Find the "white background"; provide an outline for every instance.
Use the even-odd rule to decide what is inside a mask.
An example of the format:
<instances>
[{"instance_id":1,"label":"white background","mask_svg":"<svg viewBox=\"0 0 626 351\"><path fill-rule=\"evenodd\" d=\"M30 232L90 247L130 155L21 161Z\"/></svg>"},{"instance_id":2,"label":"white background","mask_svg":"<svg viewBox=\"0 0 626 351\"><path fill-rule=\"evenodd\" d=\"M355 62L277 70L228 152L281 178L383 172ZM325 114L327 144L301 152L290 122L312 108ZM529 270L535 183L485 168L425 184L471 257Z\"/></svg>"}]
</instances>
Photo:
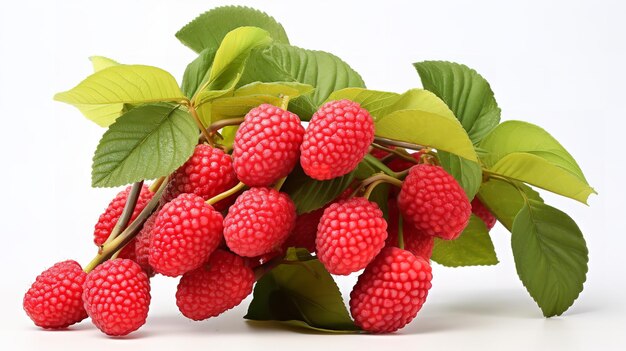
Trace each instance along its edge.
<instances>
[{"instance_id":1,"label":"white background","mask_svg":"<svg viewBox=\"0 0 626 351\"><path fill-rule=\"evenodd\" d=\"M1 232L0 344L4 350L27 349L215 349L363 349L367 347L393 349L526 349L609 350L626 348L624 249L626 243L623 138L625 131L624 112L626 45L623 5L618 1L408 1L404 2L326 1L122 1L5 1L0 12L0 136L2 201L0 205ZM433 286L427 303L414 322L397 334L388 336L321 335L276 328L256 327L242 320L247 302L219 318L191 323L179 314L174 302L175 280L158 277L153 280L153 301L147 325L126 339L109 339L86 321L68 331L46 332L34 327L21 308L22 296L37 274L57 261L72 258L84 264L93 256L92 228L100 213L117 190L90 188L90 159L103 130L84 118L73 107L51 101L54 93L71 88L90 73L89 55L104 55L125 63L142 63L164 68L179 78L195 54L175 40L174 33L198 14L219 4L245 3L267 11L284 25L293 45L333 52L351 64L363 77L369 88L401 92L421 84L410 63L428 59L443 59L464 63L474 68L490 81L505 119L522 119L545 127L573 154L600 195L590 197L590 207L556 196L543 196L552 204L570 214L584 231L590 250L590 271L585 289L573 308L562 317L545 320L515 275L507 230L499 225L491 232L501 264L491 267L450 269L435 265ZM347 295L356 278L340 279L342 291Z\"/></svg>"}]
</instances>

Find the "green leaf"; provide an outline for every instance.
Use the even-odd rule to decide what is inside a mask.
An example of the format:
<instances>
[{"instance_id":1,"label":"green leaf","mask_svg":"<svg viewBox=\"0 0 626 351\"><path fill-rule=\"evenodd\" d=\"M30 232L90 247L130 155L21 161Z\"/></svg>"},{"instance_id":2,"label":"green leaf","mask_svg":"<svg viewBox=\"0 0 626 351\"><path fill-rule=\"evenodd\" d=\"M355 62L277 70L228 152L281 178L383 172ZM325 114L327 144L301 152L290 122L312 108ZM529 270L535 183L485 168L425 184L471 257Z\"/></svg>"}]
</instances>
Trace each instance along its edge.
<instances>
[{"instance_id":1,"label":"green leaf","mask_svg":"<svg viewBox=\"0 0 626 351\"><path fill-rule=\"evenodd\" d=\"M499 262L496 255L495 250L487 229L483 221L474 215L472 215L469 224L458 238L454 240L444 240L436 238L431 259L439 264L450 267L487 265L494 265Z\"/></svg>"},{"instance_id":2,"label":"green leaf","mask_svg":"<svg viewBox=\"0 0 626 351\"><path fill-rule=\"evenodd\" d=\"M304 120L308 120L311 116L333 91L348 87L364 87L363 79L348 64L332 54L320 51L313 51L282 44L275 44L268 47L256 50L251 55L239 84L244 85L255 81L266 82L297 82L310 85L316 88L312 95L303 96L290 102L289 109L300 116Z\"/></svg>"},{"instance_id":3,"label":"green leaf","mask_svg":"<svg viewBox=\"0 0 626 351\"><path fill-rule=\"evenodd\" d=\"M530 294L537 303L546 317L560 315L570 307L582 291L588 269L588 251L582 233L574 221L566 214L541 202L530 201L524 205L513 222L512 233L512 247L517 271L520 278Z\"/></svg>"},{"instance_id":4,"label":"green leaf","mask_svg":"<svg viewBox=\"0 0 626 351\"><path fill-rule=\"evenodd\" d=\"M328 332L358 332L359 330L354 324L345 306L340 292L332 277L318 260L309 255L304 249L289 249L286 259L290 264L280 264L262 277L255 286L253 298L245 318L249 320L282 322Z\"/></svg>"},{"instance_id":5,"label":"green leaf","mask_svg":"<svg viewBox=\"0 0 626 351\"><path fill-rule=\"evenodd\" d=\"M469 200L472 200L480 188L482 181L482 169L479 163L471 161L453 154L443 151L438 151L437 155L443 168L454 177L464 190Z\"/></svg>"},{"instance_id":6,"label":"green leaf","mask_svg":"<svg viewBox=\"0 0 626 351\"><path fill-rule=\"evenodd\" d=\"M214 100L209 104L210 108L210 121L215 122L222 119L231 118L243 117L252 109L262 104L271 104L276 106L280 106L282 100L279 97L270 95L250 95L248 96L237 96L218 98ZM202 117L203 123L208 123ZM202 113L201 116L206 116L206 113Z\"/></svg>"},{"instance_id":7,"label":"green leaf","mask_svg":"<svg viewBox=\"0 0 626 351\"><path fill-rule=\"evenodd\" d=\"M315 90L312 85L295 82L274 82L270 83L254 82L240 87L234 92L234 96L263 95L270 95L278 97L285 96L289 96L290 100L296 98L302 95L308 94Z\"/></svg>"},{"instance_id":8,"label":"green leaf","mask_svg":"<svg viewBox=\"0 0 626 351\"><path fill-rule=\"evenodd\" d=\"M378 120L375 126L377 136L416 144L446 151L474 162L479 162L472 143L467 134L458 121L452 117L419 110L399 110L388 115Z\"/></svg>"},{"instance_id":9,"label":"green leaf","mask_svg":"<svg viewBox=\"0 0 626 351\"><path fill-rule=\"evenodd\" d=\"M198 136L198 130L190 115L176 106L168 103L157 103L144 105L134 108L120 117L107 131L101 139L94 156L92 170L92 186L97 187L111 187L120 186L142 180L168 175L184 163L193 152Z\"/></svg>"},{"instance_id":10,"label":"green leaf","mask_svg":"<svg viewBox=\"0 0 626 351\"><path fill-rule=\"evenodd\" d=\"M196 52L200 52L205 49L218 47L227 33L239 27L252 26L263 29L268 32L275 41L280 43L289 44L287 36L283 27L271 17L265 13L258 10L246 7L236 6L225 6L215 8L200 15L176 33L176 37L184 44Z\"/></svg>"},{"instance_id":11,"label":"green leaf","mask_svg":"<svg viewBox=\"0 0 626 351\"><path fill-rule=\"evenodd\" d=\"M413 64L422 80L424 88L434 93L446 103L463 126L472 141L476 143L500 122L500 110L495 100L494 95L487 81L474 70L464 65L450 62L438 61L426 61Z\"/></svg>"},{"instance_id":12,"label":"green leaf","mask_svg":"<svg viewBox=\"0 0 626 351\"><path fill-rule=\"evenodd\" d=\"M375 121L388 113L389 107L395 104L400 98L400 94L392 92L379 91L362 88L343 88L345 89L338 90L332 93L326 100L327 102L337 100L347 99L358 103L371 114Z\"/></svg>"},{"instance_id":13,"label":"green leaf","mask_svg":"<svg viewBox=\"0 0 626 351\"><path fill-rule=\"evenodd\" d=\"M205 83L208 78L208 74L216 54L216 48L208 48L201 51L197 58L192 61L187 67L184 73L182 85L182 91L190 99L194 96L199 88Z\"/></svg>"},{"instance_id":14,"label":"green leaf","mask_svg":"<svg viewBox=\"0 0 626 351\"><path fill-rule=\"evenodd\" d=\"M117 65L108 67L94 73L70 90L55 95L55 100L70 104L78 108L87 118L104 127L109 126L119 115L118 107L123 103L134 104L167 101L181 101L186 99L174 78L167 72L155 67L139 65Z\"/></svg>"},{"instance_id":15,"label":"green leaf","mask_svg":"<svg viewBox=\"0 0 626 351\"><path fill-rule=\"evenodd\" d=\"M92 56L89 58L92 64L94 72L97 72L106 68L113 66L119 65L119 63L112 59L101 56Z\"/></svg>"},{"instance_id":16,"label":"green leaf","mask_svg":"<svg viewBox=\"0 0 626 351\"><path fill-rule=\"evenodd\" d=\"M256 47L268 45L273 41L268 32L262 29L255 27L239 27L226 34L217 50L209 73L207 90L216 90L229 89L237 84L251 51Z\"/></svg>"},{"instance_id":17,"label":"green leaf","mask_svg":"<svg viewBox=\"0 0 626 351\"><path fill-rule=\"evenodd\" d=\"M515 182L516 186L501 180L492 179L482 184L479 191L478 196L481 201L500 222L511 232L514 219L525 204L526 198L537 202L543 201L538 193L528 186L520 182Z\"/></svg>"}]
</instances>

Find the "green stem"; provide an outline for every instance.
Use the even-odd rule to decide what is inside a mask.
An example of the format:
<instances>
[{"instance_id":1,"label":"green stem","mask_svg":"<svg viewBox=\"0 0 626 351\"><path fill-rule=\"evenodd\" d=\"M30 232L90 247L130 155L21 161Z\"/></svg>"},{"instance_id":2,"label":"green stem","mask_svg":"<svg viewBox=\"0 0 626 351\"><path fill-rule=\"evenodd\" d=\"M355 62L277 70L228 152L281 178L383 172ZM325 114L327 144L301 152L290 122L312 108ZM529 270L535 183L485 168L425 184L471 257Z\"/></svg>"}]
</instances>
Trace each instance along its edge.
<instances>
[{"instance_id":1,"label":"green stem","mask_svg":"<svg viewBox=\"0 0 626 351\"><path fill-rule=\"evenodd\" d=\"M287 178L288 177L284 177L280 179L279 179L274 186L274 189L278 191L280 191L281 188L285 182Z\"/></svg>"},{"instance_id":2,"label":"green stem","mask_svg":"<svg viewBox=\"0 0 626 351\"><path fill-rule=\"evenodd\" d=\"M403 219L402 215L399 214L398 217L398 246L400 249L404 249L405 245L404 246L403 227Z\"/></svg>"},{"instance_id":3,"label":"green stem","mask_svg":"<svg viewBox=\"0 0 626 351\"><path fill-rule=\"evenodd\" d=\"M133 184L131 188L130 192L128 196L123 210L119 218L109 236L103 244L107 244L117 237L123 229L125 229L128 223L131 218L133 213L136 206L137 201L143 186L143 181L140 181Z\"/></svg>"},{"instance_id":4,"label":"green stem","mask_svg":"<svg viewBox=\"0 0 626 351\"><path fill-rule=\"evenodd\" d=\"M364 198L368 199L375 188L377 186L380 184L385 183L385 181L383 180L377 180L368 185L363 196Z\"/></svg>"},{"instance_id":5,"label":"green stem","mask_svg":"<svg viewBox=\"0 0 626 351\"><path fill-rule=\"evenodd\" d=\"M282 98L280 108L287 111L290 98L288 95L283 95Z\"/></svg>"},{"instance_id":6,"label":"green stem","mask_svg":"<svg viewBox=\"0 0 626 351\"><path fill-rule=\"evenodd\" d=\"M396 149L392 149L379 144L373 143L372 146L373 147L387 152L409 162L417 164L419 162L411 156L400 151Z\"/></svg>"},{"instance_id":7,"label":"green stem","mask_svg":"<svg viewBox=\"0 0 626 351\"><path fill-rule=\"evenodd\" d=\"M193 104L189 104L188 108L196 124L200 130L202 134L205 139L209 144L209 145L213 146L213 143L211 138L206 128L201 121Z\"/></svg>"},{"instance_id":8,"label":"green stem","mask_svg":"<svg viewBox=\"0 0 626 351\"><path fill-rule=\"evenodd\" d=\"M408 149L417 150L421 150L427 147L424 146L415 144L407 142L381 137L375 137L374 140L379 144L391 145Z\"/></svg>"},{"instance_id":9,"label":"green stem","mask_svg":"<svg viewBox=\"0 0 626 351\"><path fill-rule=\"evenodd\" d=\"M224 119L217 121L211 124L208 129L209 133L212 134L221 129L227 126L239 125L240 124L244 122L245 118L243 117L235 117L237 118L232 118Z\"/></svg>"},{"instance_id":10,"label":"green stem","mask_svg":"<svg viewBox=\"0 0 626 351\"><path fill-rule=\"evenodd\" d=\"M149 190L153 193L155 193L161 186L165 180L166 177L161 177L157 179L149 186Z\"/></svg>"},{"instance_id":11,"label":"green stem","mask_svg":"<svg viewBox=\"0 0 626 351\"><path fill-rule=\"evenodd\" d=\"M385 182L386 182L398 187L402 187L402 181L394 177L393 177L381 172L373 175L367 178L362 181L362 186L367 186L372 183L381 180Z\"/></svg>"},{"instance_id":12,"label":"green stem","mask_svg":"<svg viewBox=\"0 0 626 351\"><path fill-rule=\"evenodd\" d=\"M240 182L232 188L213 197L206 201L207 204L212 205L230 196L235 194L241 190L246 186L243 182Z\"/></svg>"}]
</instances>

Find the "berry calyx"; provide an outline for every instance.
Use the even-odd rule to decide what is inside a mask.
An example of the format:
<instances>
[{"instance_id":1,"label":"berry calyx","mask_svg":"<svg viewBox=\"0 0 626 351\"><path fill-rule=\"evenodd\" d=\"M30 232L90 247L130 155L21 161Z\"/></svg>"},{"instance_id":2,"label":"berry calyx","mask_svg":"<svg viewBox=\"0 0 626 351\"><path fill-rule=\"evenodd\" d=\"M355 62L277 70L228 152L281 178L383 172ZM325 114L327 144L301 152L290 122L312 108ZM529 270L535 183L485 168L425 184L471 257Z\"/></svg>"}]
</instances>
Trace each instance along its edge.
<instances>
[{"instance_id":1,"label":"berry calyx","mask_svg":"<svg viewBox=\"0 0 626 351\"><path fill-rule=\"evenodd\" d=\"M236 254L246 257L253 257L262 255L276 250L284 243L295 224L296 215L295 206L287 195L271 188L251 188L240 195L235 202L229 209L228 213L224 220L224 236L227 246Z\"/></svg>"},{"instance_id":2,"label":"berry calyx","mask_svg":"<svg viewBox=\"0 0 626 351\"><path fill-rule=\"evenodd\" d=\"M200 197L194 194L182 194L163 206L156 218L150 237L149 263L156 272L168 276L179 276L198 267L204 263L221 242L222 234L222 215Z\"/></svg>"},{"instance_id":3,"label":"berry calyx","mask_svg":"<svg viewBox=\"0 0 626 351\"><path fill-rule=\"evenodd\" d=\"M251 293L255 279L254 272L247 266L242 258L232 253L222 250L216 250L211 256L208 262L200 267L183 275L178 285L176 295L176 304L183 315L193 320L202 320L216 316L238 305Z\"/></svg>"},{"instance_id":4,"label":"berry calyx","mask_svg":"<svg viewBox=\"0 0 626 351\"><path fill-rule=\"evenodd\" d=\"M472 213L481 219L485 224L488 230L492 229L496 222L496 218L476 196L471 203Z\"/></svg>"},{"instance_id":5,"label":"berry calyx","mask_svg":"<svg viewBox=\"0 0 626 351\"><path fill-rule=\"evenodd\" d=\"M304 129L298 116L293 113L269 104L263 104L249 111L236 133L233 146L234 169L240 181L251 187L265 187L271 185L279 179L287 176L297 162L300 154L300 145L303 139Z\"/></svg>"},{"instance_id":6,"label":"berry calyx","mask_svg":"<svg viewBox=\"0 0 626 351\"><path fill-rule=\"evenodd\" d=\"M420 164L412 167L404 181L398 196L398 206L404 219L422 233L448 240L456 239L467 225L471 214L471 205L464 191L454 178L441 167L427 164Z\"/></svg>"},{"instance_id":7,"label":"berry calyx","mask_svg":"<svg viewBox=\"0 0 626 351\"><path fill-rule=\"evenodd\" d=\"M138 264L131 260L118 258L104 262L88 274L84 284L83 299L85 309L96 327L106 334L112 336L121 336L126 335L140 328L146 321L151 297L148 277Z\"/></svg>"},{"instance_id":8,"label":"berry calyx","mask_svg":"<svg viewBox=\"0 0 626 351\"><path fill-rule=\"evenodd\" d=\"M432 274L430 265L428 261L405 250L393 247L387 247L368 266L359 278L350 295L350 311L356 325L364 330L374 333L391 333L403 327L415 318L426 299L431 286Z\"/></svg>"},{"instance_id":9,"label":"berry calyx","mask_svg":"<svg viewBox=\"0 0 626 351\"><path fill-rule=\"evenodd\" d=\"M331 204L324 212L320 220L317 232L316 240L317 256L331 274L346 275L364 268L380 251L384 246L387 235L387 224L378 205L364 198L358 197Z\"/></svg>"},{"instance_id":10,"label":"berry calyx","mask_svg":"<svg viewBox=\"0 0 626 351\"><path fill-rule=\"evenodd\" d=\"M348 173L355 169L358 164L367 153L370 145L374 139L374 124L371 115L357 103L349 100L340 100L326 103L313 115L305 133L301 148L300 163L305 173L314 179L321 180L331 179Z\"/></svg>"},{"instance_id":11,"label":"berry calyx","mask_svg":"<svg viewBox=\"0 0 626 351\"><path fill-rule=\"evenodd\" d=\"M43 328L56 329L64 328L81 321L87 317L82 300L83 284L87 275L76 261L69 260L57 263L40 274L23 297L23 307L26 313L36 325Z\"/></svg>"}]
</instances>

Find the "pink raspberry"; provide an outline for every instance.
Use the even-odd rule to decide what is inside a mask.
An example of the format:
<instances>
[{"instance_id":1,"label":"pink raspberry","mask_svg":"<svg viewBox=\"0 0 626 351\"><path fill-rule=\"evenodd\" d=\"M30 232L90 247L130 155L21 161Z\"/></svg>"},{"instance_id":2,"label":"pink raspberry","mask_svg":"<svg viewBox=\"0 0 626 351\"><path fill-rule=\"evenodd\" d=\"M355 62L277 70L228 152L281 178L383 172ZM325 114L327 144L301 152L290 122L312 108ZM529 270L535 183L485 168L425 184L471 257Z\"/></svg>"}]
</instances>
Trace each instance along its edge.
<instances>
[{"instance_id":1,"label":"pink raspberry","mask_svg":"<svg viewBox=\"0 0 626 351\"><path fill-rule=\"evenodd\" d=\"M392 246L384 249L366 269L359 278L350 295L350 310L356 325L364 330L374 333L391 333L403 327L415 318L426 299L431 286L432 274L429 262L422 257L416 256L407 251Z\"/></svg>"},{"instance_id":2,"label":"pink raspberry","mask_svg":"<svg viewBox=\"0 0 626 351\"><path fill-rule=\"evenodd\" d=\"M316 240L317 256L331 274L346 275L364 268L380 251L384 246L387 235L387 225L382 212L375 203L371 202L364 198L357 197L331 204L324 212L319 223Z\"/></svg>"},{"instance_id":3,"label":"pink raspberry","mask_svg":"<svg viewBox=\"0 0 626 351\"><path fill-rule=\"evenodd\" d=\"M248 257L253 257L265 254L278 249L284 243L294 226L296 217L295 206L287 195L270 188L251 188L238 197L234 204L230 207L227 215L224 220L224 236L227 246L238 255Z\"/></svg>"},{"instance_id":4,"label":"pink raspberry","mask_svg":"<svg viewBox=\"0 0 626 351\"><path fill-rule=\"evenodd\" d=\"M413 226L403 222L403 233L404 249L417 256L421 256L427 260L431 258L434 245L434 237L422 233ZM386 247L398 247L398 227L399 223L398 219L399 213L396 201L389 201L388 206L388 214L389 218L388 223L388 237L386 241Z\"/></svg>"},{"instance_id":5,"label":"pink raspberry","mask_svg":"<svg viewBox=\"0 0 626 351\"><path fill-rule=\"evenodd\" d=\"M208 263L193 271L184 274L179 283L176 294L176 304L183 315L193 320L202 320L216 316L238 305L251 293L255 278L254 272L246 265L241 257L223 250L216 250L211 256Z\"/></svg>"},{"instance_id":6,"label":"pink raspberry","mask_svg":"<svg viewBox=\"0 0 626 351\"><path fill-rule=\"evenodd\" d=\"M105 211L101 215L95 226L94 235L94 241L96 245L100 246L107 240L110 234L121 215L125 206L131 187L129 187L117 194L115 198L111 201ZM154 194L149 190L148 186L144 185L141 190L134 210L129 223L133 221L145 207L152 198ZM132 239L122 250L119 256L122 258L127 258L134 259L134 247L135 243Z\"/></svg>"},{"instance_id":7,"label":"pink raspberry","mask_svg":"<svg viewBox=\"0 0 626 351\"><path fill-rule=\"evenodd\" d=\"M146 321L151 297L148 277L138 264L131 260L118 258L104 262L95 268L92 272L88 274L84 284L83 299L85 308L95 326L108 335L115 336L121 336L126 335L140 328Z\"/></svg>"},{"instance_id":8,"label":"pink raspberry","mask_svg":"<svg viewBox=\"0 0 626 351\"><path fill-rule=\"evenodd\" d=\"M82 300L83 284L87 275L77 262L72 260L67 260L54 265L40 274L25 295L23 301L23 307L27 314L36 325L43 328L58 329L64 328L81 321L87 317Z\"/></svg>"},{"instance_id":9,"label":"pink raspberry","mask_svg":"<svg viewBox=\"0 0 626 351\"><path fill-rule=\"evenodd\" d=\"M236 133L233 148L234 167L238 178L247 185L253 187L265 187L288 175L296 164L299 156L299 150L304 134L304 129L298 116L290 112L269 104L263 104L249 111Z\"/></svg>"},{"instance_id":10,"label":"pink raspberry","mask_svg":"<svg viewBox=\"0 0 626 351\"><path fill-rule=\"evenodd\" d=\"M151 235L158 212L154 212L145 222L142 228L137 235L135 239L135 261L139 264L149 277L154 275L154 269L149 265L150 242Z\"/></svg>"},{"instance_id":11,"label":"pink raspberry","mask_svg":"<svg viewBox=\"0 0 626 351\"><path fill-rule=\"evenodd\" d=\"M162 207L157 216L150 237L149 263L156 272L168 276L178 276L197 268L205 262L221 242L223 228L222 223L222 215L205 202L202 197L192 194L182 194Z\"/></svg>"},{"instance_id":12,"label":"pink raspberry","mask_svg":"<svg viewBox=\"0 0 626 351\"><path fill-rule=\"evenodd\" d=\"M471 205L464 191L454 178L441 167L427 164L420 164L412 167L404 181L398 197L398 206L405 220L419 231L427 235L439 237L443 239L450 240L457 238L467 225L471 214Z\"/></svg>"},{"instance_id":13,"label":"pink raspberry","mask_svg":"<svg viewBox=\"0 0 626 351\"><path fill-rule=\"evenodd\" d=\"M472 212L484 222L488 230L492 229L496 222L496 218L485 206L476 196L471 203Z\"/></svg>"},{"instance_id":14,"label":"pink raspberry","mask_svg":"<svg viewBox=\"0 0 626 351\"><path fill-rule=\"evenodd\" d=\"M196 145L193 155L178 170L173 173L163 196L163 202L168 202L172 200L182 193L189 193L197 195L206 200L223 192L235 186L238 182L233 167L233 162L232 157L220 149L204 144Z\"/></svg>"},{"instance_id":15,"label":"pink raspberry","mask_svg":"<svg viewBox=\"0 0 626 351\"><path fill-rule=\"evenodd\" d=\"M308 213L304 213L297 216L294 229L283 245L285 249L290 247L305 248L311 253L316 253L316 248L315 243L318 225L326 207L324 207Z\"/></svg>"},{"instance_id":16,"label":"pink raspberry","mask_svg":"<svg viewBox=\"0 0 626 351\"><path fill-rule=\"evenodd\" d=\"M355 169L358 164L367 153L370 145L374 139L374 125L373 120L368 111L360 107L358 103L347 100L340 100L326 103L313 115L305 133L301 148L300 162L305 173L314 179L321 180L331 179L348 173Z\"/></svg>"}]
</instances>

